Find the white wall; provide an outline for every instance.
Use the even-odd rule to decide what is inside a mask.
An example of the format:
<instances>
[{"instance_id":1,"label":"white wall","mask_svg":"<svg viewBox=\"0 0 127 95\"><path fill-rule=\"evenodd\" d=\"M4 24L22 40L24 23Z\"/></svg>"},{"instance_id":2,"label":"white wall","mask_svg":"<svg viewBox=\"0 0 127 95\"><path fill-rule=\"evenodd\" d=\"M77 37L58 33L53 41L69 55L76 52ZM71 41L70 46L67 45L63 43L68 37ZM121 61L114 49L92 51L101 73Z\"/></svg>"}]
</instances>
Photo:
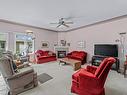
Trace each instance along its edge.
<instances>
[{"instance_id":1,"label":"white wall","mask_svg":"<svg viewBox=\"0 0 127 95\"><path fill-rule=\"evenodd\" d=\"M120 44L119 42L115 42L115 40L120 39L120 37L119 33L123 32L127 32L127 18L122 18L124 19L121 19L114 21L104 23L95 25L88 27L68 32L61 32L59 33L46 30L41 29L37 29L23 26L10 24L6 23L0 22L0 32L5 32L9 33L10 38L9 41L9 50L14 50L14 35L16 32L25 33L25 30L29 29L30 30L34 31L35 37L36 37L35 44L36 51L38 49L44 49L42 48L41 47L41 41L48 41L50 44L49 48L45 48L49 50L54 50L54 46L53 48L54 43L60 42L60 40L66 40L68 44L69 42L71 45L69 49L69 51L78 50L83 50L87 52L88 54L88 61L91 60L91 56L93 55L94 48L94 44L101 43L106 44L104 43L111 44ZM85 41L86 43L86 44L85 48L82 49L78 47L78 42L80 41ZM127 54L127 33L125 36L125 54ZM119 57L121 57L121 48L119 48Z\"/></svg>"},{"instance_id":2,"label":"white wall","mask_svg":"<svg viewBox=\"0 0 127 95\"><path fill-rule=\"evenodd\" d=\"M58 32L58 45L62 44L59 42L62 40L66 40L66 33L64 32Z\"/></svg>"},{"instance_id":3,"label":"white wall","mask_svg":"<svg viewBox=\"0 0 127 95\"><path fill-rule=\"evenodd\" d=\"M59 33L58 36L59 39L57 40L65 39L66 37L67 42L71 42L70 51L77 50L83 50L87 52L88 54L88 61L91 60L91 57L94 53L93 54L94 50L94 44L100 43L105 44L119 44L121 43L114 41L121 38L120 37L119 33L122 32L127 32L127 18L123 18L123 19L118 20L104 23L95 25L88 27L68 32L65 33ZM86 45L84 49L82 49L78 48L78 44L77 46L78 41L85 41L86 43ZM123 36L125 36L125 50L127 50L127 34ZM119 48L119 57L121 57L121 48ZM126 53L124 54L127 54L127 51L125 51ZM64 35L62 36L61 34L62 34Z\"/></svg>"},{"instance_id":4,"label":"white wall","mask_svg":"<svg viewBox=\"0 0 127 95\"><path fill-rule=\"evenodd\" d=\"M0 22L0 32L7 33L9 34L9 38L8 42L9 46L8 44L8 49L13 51L15 47L14 48L15 38L15 33L25 33L25 30L32 30L34 32L36 40L35 38L35 50L40 49L44 49L42 48L41 47L41 41L48 41L50 46L48 47L50 48L43 48L49 50L54 50L54 46L53 48L54 43L56 43L58 39L56 38L58 37L57 32L47 31L49 30L37 29L29 27L22 26L18 25L11 24L2 22Z\"/></svg>"}]
</instances>

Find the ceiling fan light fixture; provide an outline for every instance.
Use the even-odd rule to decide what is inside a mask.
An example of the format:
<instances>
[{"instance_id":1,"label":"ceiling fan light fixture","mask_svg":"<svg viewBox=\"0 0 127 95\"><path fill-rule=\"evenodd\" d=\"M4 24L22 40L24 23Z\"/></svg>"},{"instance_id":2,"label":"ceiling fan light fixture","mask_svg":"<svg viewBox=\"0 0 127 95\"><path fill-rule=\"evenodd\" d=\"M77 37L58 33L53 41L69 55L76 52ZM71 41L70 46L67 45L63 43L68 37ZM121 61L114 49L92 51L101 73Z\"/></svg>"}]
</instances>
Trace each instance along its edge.
<instances>
[{"instance_id":1,"label":"ceiling fan light fixture","mask_svg":"<svg viewBox=\"0 0 127 95\"><path fill-rule=\"evenodd\" d=\"M25 30L27 34L33 34L33 31L31 30Z\"/></svg>"},{"instance_id":2,"label":"ceiling fan light fixture","mask_svg":"<svg viewBox=\"0 0 127 95\"><path fill-rule=\"evenodd\" d=\"M63 18L60 18L58 23L49 23L52 24L59 24L55 27L58 28L61 26L64 26L68 28L70 26L67 24L73 24L73 22L71 21L67 22L69 21L65 21L67 20Z\"/></svg>"}]
</instances>

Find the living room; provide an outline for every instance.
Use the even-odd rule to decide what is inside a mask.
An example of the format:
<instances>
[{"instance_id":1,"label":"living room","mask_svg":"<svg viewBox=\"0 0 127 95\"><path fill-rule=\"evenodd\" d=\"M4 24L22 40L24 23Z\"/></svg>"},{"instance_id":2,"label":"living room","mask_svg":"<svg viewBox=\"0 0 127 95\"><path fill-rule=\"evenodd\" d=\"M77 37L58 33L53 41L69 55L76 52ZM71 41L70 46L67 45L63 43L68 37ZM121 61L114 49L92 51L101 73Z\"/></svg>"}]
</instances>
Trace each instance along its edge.
<instances>
[{"instance_id":1,"label":"living room","mask_svg":"<svg viewBox=\"0 0 127 95\"><path fill-rule=\"evenodd\" d=\"M32 1L30 4L30 1L20 1L18 2L2 1L0 5L1 6L0 11L1 12L0 17L0 53L5 53L5 51L11 51L13 55L15 55L17 60L21 55L28 55L29 57L26 62L30 65L37 74L38 85L30 90L16 92L16 94L22 95L74 95L105 95L121 95L127 95L126 87L126 83L127 79L124 74L125 69L126 65L127 45L126 39L127 41L127 14L126 8L127 2L125 1L111 1L113 2L105 1L78 1L61 1L55 0L57 1L37 1L39 2ZM106 76L106 81L103 86L103 92L101 88L93 89L98 91L92 91L93 88L88 89L84 87L84 92L80 89L76 87L73 78L76 72L82 71L82 69L85 69L90 66L93 66L92 62L93 57L95 58L95 50L95 45L112 45L116 46L116 55L110 56L115 58L116 62L118 59L118 69L116 64L115 70L110 70L107 77ZM77 61L73 60L69 61L62 58L68 57L70 53L75 52L73 51L80 52L86 52L86 60L82 65L82 62ZM5 95L9 94L16 95L9 92L8 94L9 90L13 92L13 91L10 87L8 88L5 80L1 71L0 80L0 95ZM40 60L40 50L45 51L48 51L48 53L46 52L41 61ZM55 59L49 58L51 59L44 59L47 55L47 54L51 55L55 55ZM74 67L78 65L71 65L76 63L80 63L80 67ZM45 79L49 77L44 83L41 83L41 80ZM76 8L71 8L70 5L71 4ZM104 59L107 57L106 53L101 56L105 55ZM114 2L115 10L112 5ZM83 9L88 9L87 11L83 11ZM76 54L77 58L81 56ZM26 81L24 79L19 81ZM43 74L44 76L38 77ZM57 52L61 50L63 52ZM0 55L1 58L4 55ZM91 85L90 83L86 85ZM17 88L16 83L14 82ZM92 5L92 7L88 6ZM109 54L111 54L111 50ZM61 57L57 55L61 55ZM59 9L56 8L59 7ZM94 87L97 88L97 86Z\"/></svg>"}]
</instances>

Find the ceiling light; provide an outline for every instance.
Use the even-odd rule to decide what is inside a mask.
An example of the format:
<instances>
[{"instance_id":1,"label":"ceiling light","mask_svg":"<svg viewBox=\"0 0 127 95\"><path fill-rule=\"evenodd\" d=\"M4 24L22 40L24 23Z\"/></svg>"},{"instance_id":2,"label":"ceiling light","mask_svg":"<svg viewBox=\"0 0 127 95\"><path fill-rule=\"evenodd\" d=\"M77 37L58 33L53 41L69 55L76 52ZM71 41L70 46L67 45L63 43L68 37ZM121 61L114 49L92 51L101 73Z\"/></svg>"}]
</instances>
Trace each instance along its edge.
<instances>
[{"instance_id":1,"label":"ceiling light","mask_svg":"<svg viewBox=\"0 0 127 95\"><path fill-rule=\"evenodd\" d=\"M26 33L29 34L33 34L33 31L31 30L26 30Z\"/></svg>"}]
</instances>

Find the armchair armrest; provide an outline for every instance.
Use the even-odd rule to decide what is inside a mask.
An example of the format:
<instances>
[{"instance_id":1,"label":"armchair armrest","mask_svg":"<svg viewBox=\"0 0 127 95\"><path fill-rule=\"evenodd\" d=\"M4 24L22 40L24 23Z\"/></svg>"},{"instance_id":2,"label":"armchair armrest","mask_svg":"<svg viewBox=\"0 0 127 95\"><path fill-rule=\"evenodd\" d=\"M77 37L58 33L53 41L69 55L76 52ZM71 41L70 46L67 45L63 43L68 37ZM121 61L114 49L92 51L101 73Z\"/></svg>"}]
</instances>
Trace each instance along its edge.
<instances>
[{"instance_id":1,"label":"armchair armrest","mask_svg":"<svg viewBox=\"0 0 127 95\"><path fill-rule=\"evenodd\" d=\"M67 56L71 56L72 54L73 53L68 53Z\"/></svg>"},{"instance_id":2,"label":"armchair armrest","mask_svg":"<svg viewBox=\"0 0 127 95\"><path fill-rule=\"evenodd\" d=\"M24 63L16 67L19 69L30 66L28 62L24 62Z\"/></svg>"},{"instance_id":3,"label":"armchair armrest","mask_svg":"<svg viewBox=\"0 0 127 95\"><path fill-rule=\"evenodd\" d=\"M26 67L28 68L22 68L22 70L21 70L17 73L16 73L12 76L7 79L8 80L12 80L18 78L19 78L30 73L34 72L34 69L30 67Z\"/></svg>"},{"instance_id":4,"label":"armchair armrest","mask_svg":"<svg viewBox=\"0 0 127 95\"><path fill-rule=\"evenodd\" d=\"M92 78L96 78L96 76L90 72L89 72L85 70L83 72L79 73L80 78L81 77Z\"/></svg>"},{"instance_id":5,"label":"armchair armrest","mask_svg":"<svg viewBox=\"0 0 127 95\"><path fill-rule=\"evenodd\" d=\"M41 56L40 53L35 53L35 54L36 57L40 57Z\"/></svg>"},{"instance_id":6,"label":"armchair armrest","mask_svg":"<svg viewBox=\"0 0 127 95\"><path fill-rule=\"evenodd\" d=\"M86 68L88 72L90 72L94 74L97 68L96 66L89 66L89 64Z\"/></svg>"}]
</instances>

